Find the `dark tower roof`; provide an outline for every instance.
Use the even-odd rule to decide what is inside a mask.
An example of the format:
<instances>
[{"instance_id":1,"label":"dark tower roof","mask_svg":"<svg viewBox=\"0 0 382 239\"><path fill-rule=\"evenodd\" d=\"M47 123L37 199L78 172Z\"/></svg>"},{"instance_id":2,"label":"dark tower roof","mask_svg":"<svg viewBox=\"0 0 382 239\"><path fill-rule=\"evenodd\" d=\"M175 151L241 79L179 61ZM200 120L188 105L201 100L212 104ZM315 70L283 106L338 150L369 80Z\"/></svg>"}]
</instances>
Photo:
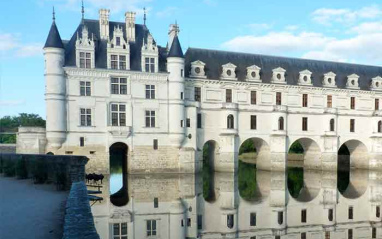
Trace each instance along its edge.
<instances>
[{"instance_id":1,"label":"dark tower roof","mask_svg":"<svg viewBox=\"0 0 382 239\"><path fill-rule=\"evenodd\" d=\"M55 23L55 21L53 21L53 22L50 29L48 37L45 44L44 48L48 47L59 48L64 48L64 46L61 39L59 32Z\"/></svg>"},{"instance_id":2,"label":"dark tower roof","mask_svg":"<svg viewBox=\"0 0 382 239\"><path fill-rule=\"evenodd\" d=\"M171 46L170 50L168 54L168 57L175 57L184 58L184 57L180 43L177 34L174 38L172 43Z\"/></svg>"}]
</instances>

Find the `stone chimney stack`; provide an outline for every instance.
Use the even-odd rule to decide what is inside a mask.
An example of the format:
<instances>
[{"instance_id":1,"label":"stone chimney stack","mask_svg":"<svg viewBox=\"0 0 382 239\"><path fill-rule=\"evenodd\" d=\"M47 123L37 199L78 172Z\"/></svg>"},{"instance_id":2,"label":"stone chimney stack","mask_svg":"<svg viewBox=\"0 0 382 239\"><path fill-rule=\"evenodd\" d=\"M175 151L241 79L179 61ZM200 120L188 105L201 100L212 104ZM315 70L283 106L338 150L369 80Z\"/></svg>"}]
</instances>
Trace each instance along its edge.
<instances>
[{"instance_id":1,"label":"stone chimney stack","mask_svg":"<svg viewBox=\"0 0 382 239\"><path fill-rule=\"evenodd\" d=\"M135 17L136 13L134 12L127 12L125 13L126 31L126 38L128 42L135 42Z\"/></svg>"},{"instance_id":2,"label":"stone chimney stack","mask_svg":"<svg viewBox=\"0 0 382 239\"><path fill-rule=\"evenodd\" d=\"M100 9L99 12L99 16L100 32L100 36L102 40L108 40L109 38L109 16L110 10L106 9Z\"/></svg>"},{"instance_id":3,"label":"stone chimney stack","mask_svg":"<svg viewBox=\"0 0 382 239\"><path fill-rule=\"evenodd\" d=\"M168 50L172 48L171 47L174 37L179 34L180 30L179 31L179 27L177 23L173 24L170 24L169 31L168 36L169 34L168 45Z\"/></svg>"}]
</instances>

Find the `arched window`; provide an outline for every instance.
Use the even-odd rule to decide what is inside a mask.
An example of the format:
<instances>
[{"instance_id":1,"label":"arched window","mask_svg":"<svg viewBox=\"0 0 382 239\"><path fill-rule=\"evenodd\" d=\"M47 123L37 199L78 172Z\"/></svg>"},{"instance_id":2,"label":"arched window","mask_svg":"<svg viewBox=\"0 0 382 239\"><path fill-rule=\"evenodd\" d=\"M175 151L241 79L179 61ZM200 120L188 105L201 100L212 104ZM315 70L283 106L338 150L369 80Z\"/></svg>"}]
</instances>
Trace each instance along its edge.
<instances>
[{"instance_id":1,"label":"arched window","mask_svg":"<svg viewBox=\"0 0 382 239\"><path fill-rule=\"evenodd\" d=\"M278 121L278 126L279 130L284 130L284 118L282 117L280 117Z\"/></svg>"},{"instance_id":2,"label":"arched window","mask_svg":"<svg viewBox=\"0 0 382 239\"><path fill-rule=\"evenodd\" d=\"M378 132L381 133L382 133L382 120L378 122Z\"/></svg>"},{"instance_id":3,"label":"arched window","mask_svg":"<svg viewBox=\"0 0 382 239\"><path fill-rule=\"evenodd\" d=\"M335 124L334 126L335 122L334 119L331 119L330 122L330 131L335 131Z\"/></svg>"},{"instance_id":4,"label":"arched window","mask_svg":"<svg viewBox=\"0 0 382 239\"><path fill-rule=\"evenodd\" d=\"M234 119L233 115L228 115L227 120L227 129L234 129Z\"/></svg>"}]
</instances>

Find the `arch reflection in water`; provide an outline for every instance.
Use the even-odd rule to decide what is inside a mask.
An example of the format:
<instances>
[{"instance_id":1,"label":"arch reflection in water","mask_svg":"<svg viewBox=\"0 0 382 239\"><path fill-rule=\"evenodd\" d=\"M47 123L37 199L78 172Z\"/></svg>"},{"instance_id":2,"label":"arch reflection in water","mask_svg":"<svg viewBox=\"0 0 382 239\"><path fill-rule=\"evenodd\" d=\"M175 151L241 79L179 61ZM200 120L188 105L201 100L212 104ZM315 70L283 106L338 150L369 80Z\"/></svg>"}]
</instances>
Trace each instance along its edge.
<instances>
[{"instance_id":1,"label":"arch reflection in water","mask_svg":"<svg viewBox=\"0 0 382 239\"><path fill-rule=\"evenodd\" d=\"M332 238L348 238L348 230L352 228L353 238L372 238L372 233L376 230L377 236L381 236L381 219L380 211L382 195L382 177L379 173L368 171L365 176L368 180L366 192L356 198L346 198L337 189L337 176L335 172L320 172L316 173L304 172L304 176L314 178L321 187L318 196L307 202L298 201L289 196L289 190L285 188L287 177L286 173L256 171L256 181L260 194L255 194L261 198L254 203L241 197L239 191L239 182L240 173L215 173L214 178L215 184L214 188L218 196L214 202L207 202L203 197L203 182L202 175L160 175L128 176L128 184L127 193L131 199L125 206L117 207L110 203L106 194L104 202L96 204L92 207L96 228L102 238L123 238L117 235L126 231L128 238L142 239L151 237L158 238L249 238L253 237L262 238L274 238L278 234L282 239L289 238L301 238L301 234L306 233L306 238L328 238L327 233ZM351 181L357 178L358 173L351 173ZM104 181L104 185L107 189L109 182ZM351 210L353 219L348 219ZM308 190L311 184L307 182Z\"/></svg>"},{"instance_id":2,"label":"arch reflection in water","mask_svg":"<svg viewBox=\"0 0 382 239\"><path fill-rule=\"evenodd\" d=\"M111 191L110 200L114 205L119 206L123 206L127 204L129 199L127 192L127 182L128 184L127 175L127 168L128 152L128 148L126 144L122 143L114 143L109 149L110 171L110 187Z\"/></svg>"}]
</instances>

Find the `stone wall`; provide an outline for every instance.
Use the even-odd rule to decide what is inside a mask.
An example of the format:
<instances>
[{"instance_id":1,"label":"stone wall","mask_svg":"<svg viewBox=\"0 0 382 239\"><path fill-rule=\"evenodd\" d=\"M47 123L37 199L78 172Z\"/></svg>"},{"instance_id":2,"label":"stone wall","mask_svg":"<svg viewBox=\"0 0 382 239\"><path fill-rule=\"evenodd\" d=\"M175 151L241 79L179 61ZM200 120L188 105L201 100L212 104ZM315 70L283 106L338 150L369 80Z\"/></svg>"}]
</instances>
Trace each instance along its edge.
<instances>
[{"instance_id":1,"label":"stone wall","mask_svg":"<svg viewBox=\"0 0 382 239\"><path fill-rule=\"evenodd\" d=\"M94 223L93 217L89 203L87 189L84 181L73 183L70 192L67 202L66 207L66 212L65 217L63 239L85 238L92 239L98 239L100 238L96 231Z\"/></svg>"},{"instance_id":2,"label":"stone wall","mask_svg":"<svg viewBox=\"0 0 382 239\"><path fill-rule=\"evenodd\" d=\"M0 154L7 153L16 153L16 144L0 144Z\"/></svg>"},{"instance_id":3,"label":"stone wall","mask_svg":"<svg viewBox=\"0 0 382 239\"><path fill-rule=\"evenodd\" d=\"M45 153L46 141L46 133L45 128L41 127L20 127L18 128L17 139L17 151L15 152L22 154L43 154Z\"/></svg>"}]
</instances>

